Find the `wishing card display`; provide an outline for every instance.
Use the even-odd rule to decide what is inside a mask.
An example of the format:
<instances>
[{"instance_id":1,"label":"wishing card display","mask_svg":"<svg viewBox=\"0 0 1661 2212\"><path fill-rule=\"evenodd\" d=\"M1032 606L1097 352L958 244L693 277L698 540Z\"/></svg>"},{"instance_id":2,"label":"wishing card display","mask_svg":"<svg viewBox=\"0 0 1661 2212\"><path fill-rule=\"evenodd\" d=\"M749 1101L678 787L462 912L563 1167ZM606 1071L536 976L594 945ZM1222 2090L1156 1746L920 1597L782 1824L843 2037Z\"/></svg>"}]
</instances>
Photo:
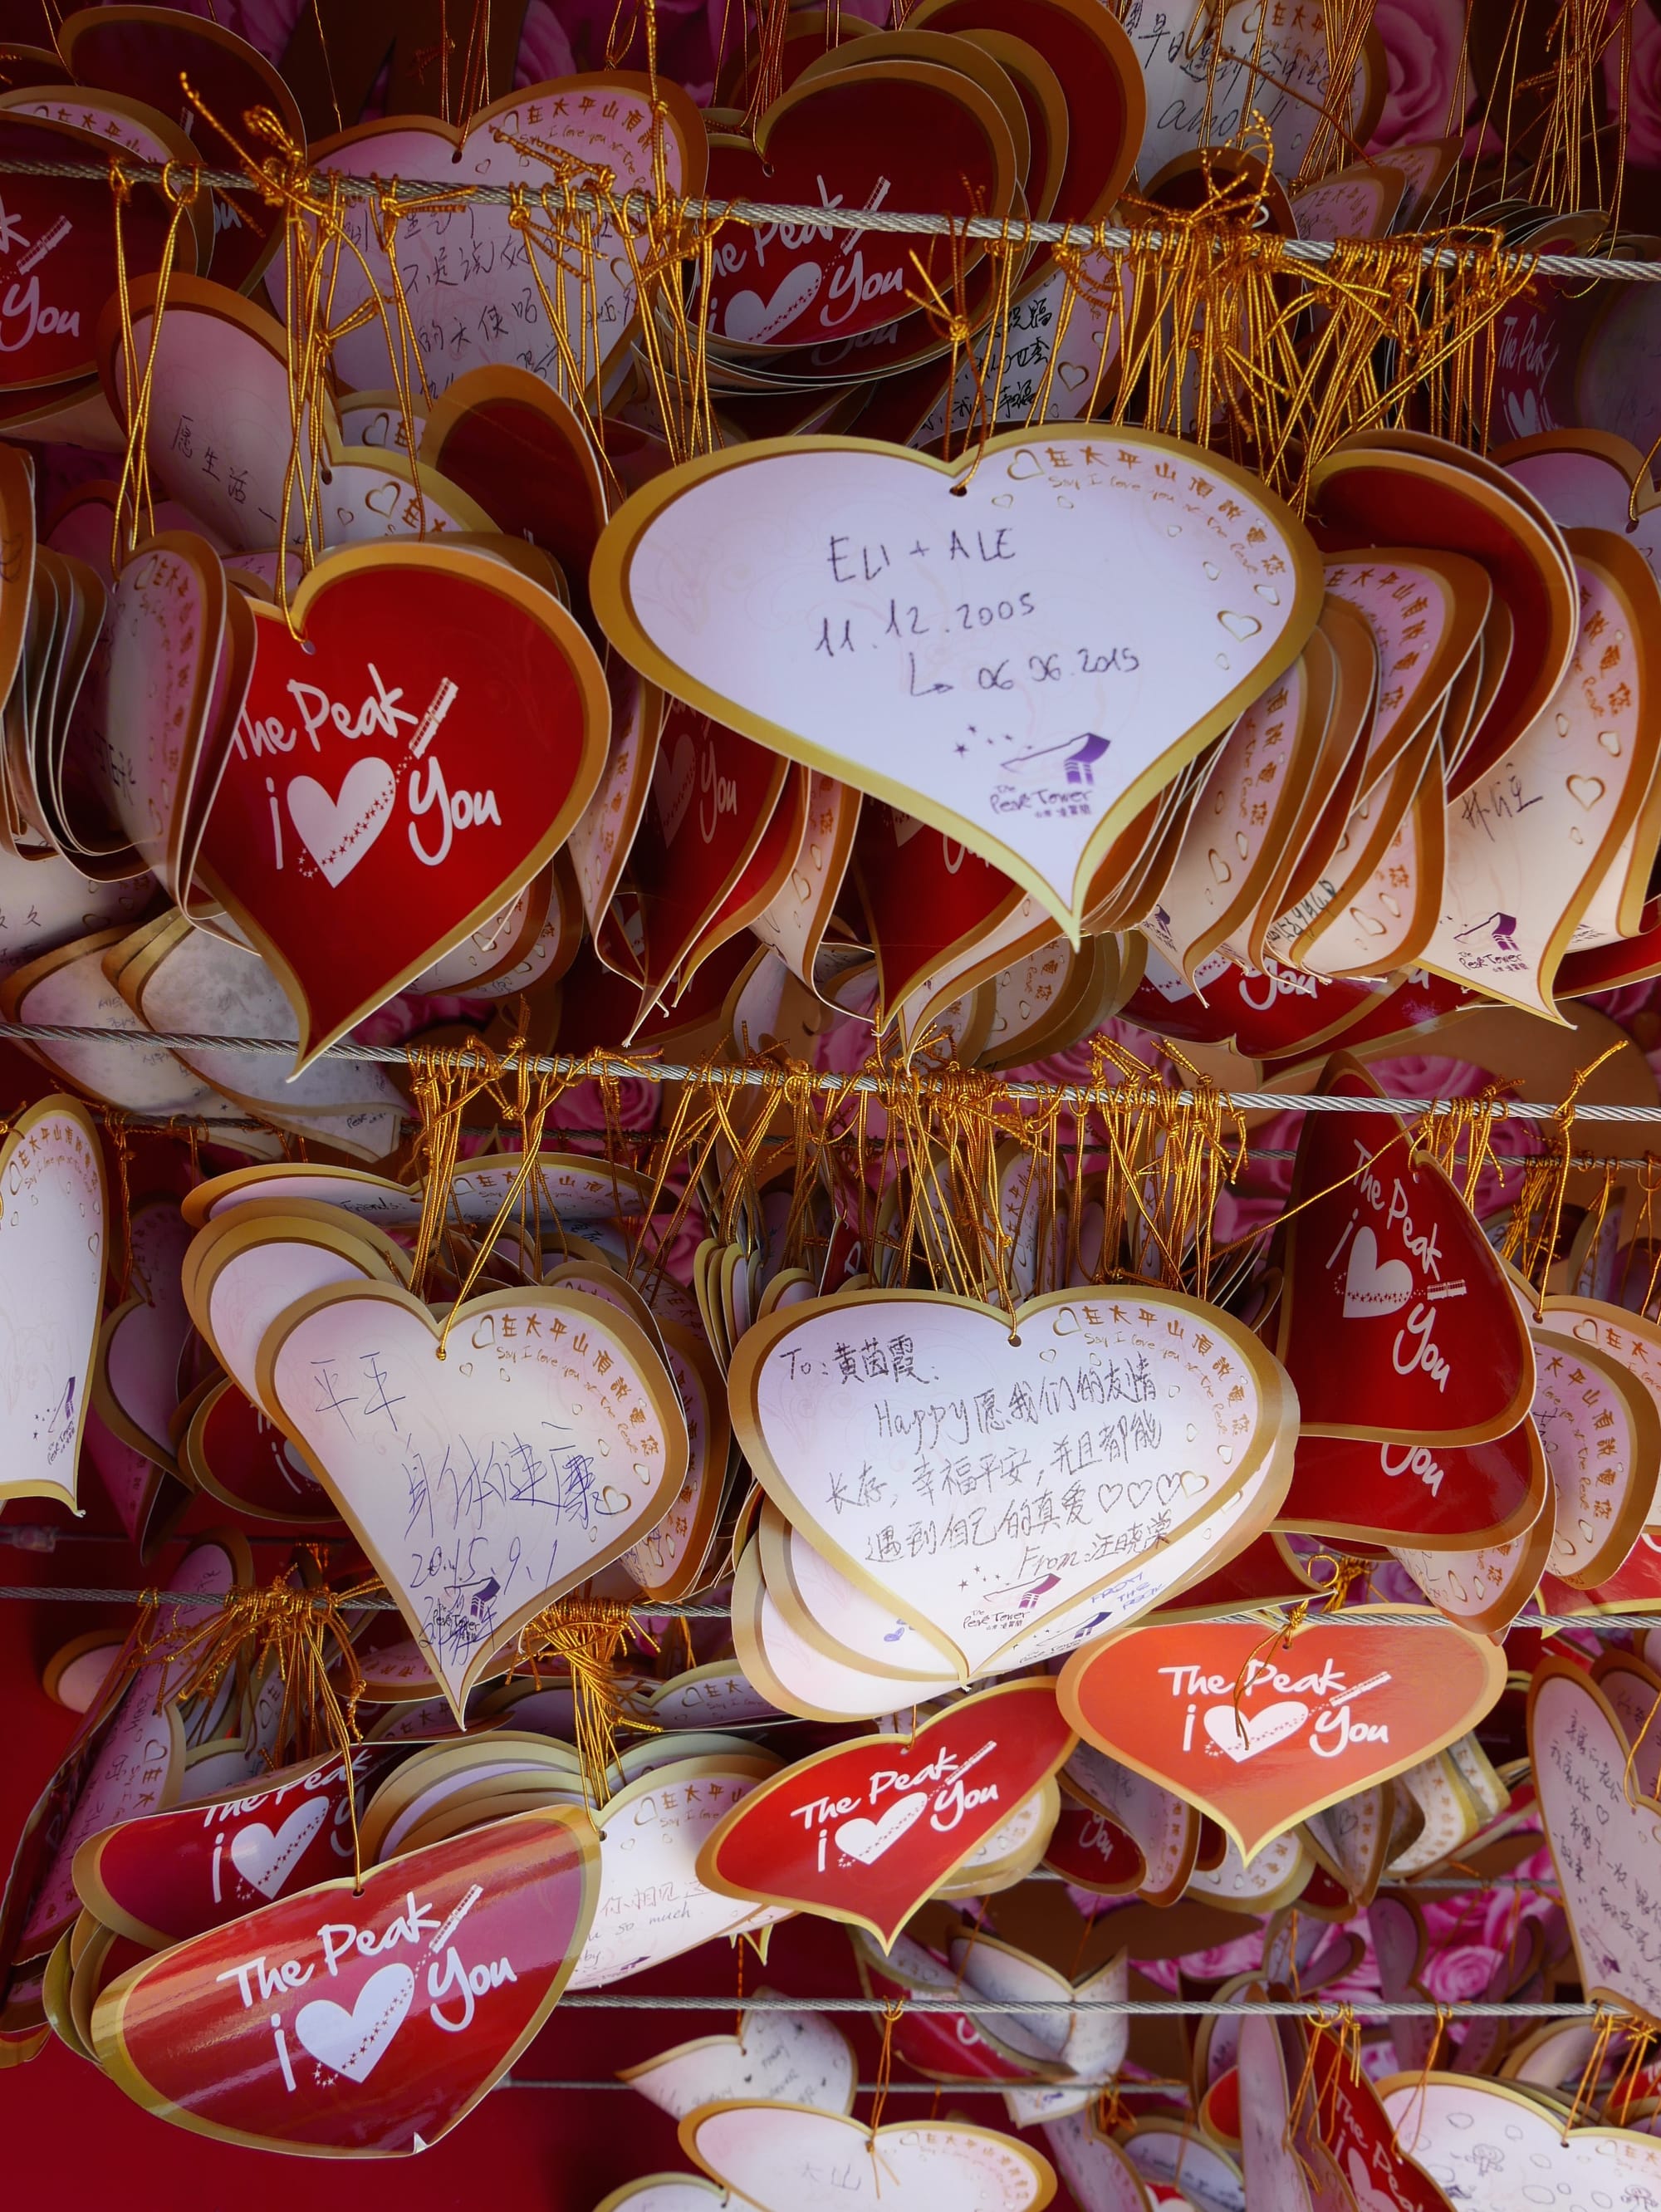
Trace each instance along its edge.
<instances>
[{"instance_id":1,"label":"wishing card display","mask_svg":"<svg viewBox=\"0 0 1661 2212\"><path fill-rule=\"evenodd\" d=\"M593 603L612 642L654 681L747 733L961 838L1076 929L1097 861L1143 805L1294 659L1315 623L1322 592L1318 559L1301 528L1258 481L1222 460L1145 432L1055 429L1044 438L1000 436L967 477L901 449L844 441L763 441L670 471L631 500L609 525L594 558Z\"/></svg>"}]
</instances>

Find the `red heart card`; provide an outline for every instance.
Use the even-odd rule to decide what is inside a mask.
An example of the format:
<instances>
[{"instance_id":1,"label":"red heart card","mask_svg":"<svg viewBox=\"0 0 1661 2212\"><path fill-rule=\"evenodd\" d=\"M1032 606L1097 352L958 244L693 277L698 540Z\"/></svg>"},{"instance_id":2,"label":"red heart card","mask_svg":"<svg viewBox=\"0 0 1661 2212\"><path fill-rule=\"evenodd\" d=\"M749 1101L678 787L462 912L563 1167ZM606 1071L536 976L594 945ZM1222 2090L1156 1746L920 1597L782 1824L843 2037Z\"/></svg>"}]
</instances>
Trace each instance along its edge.
<instances>
[{"instance_id":1,"label":"red heart card","mask_svg":"<svg viewBox=\"0 0 1661 2212\"><path fill-rule=\"evenodd\" d=\"M222 125L238 129L251 109L264 108L272 112L291 139L303 147L306 134L300 110L283 77L258 49L215 21L202 21L177 7L82 8L59 26L58 46L77 82L144 102L188 130L198 159L210 168L241 168L243 146ZM212 271L216 281L239 290L251 288L282 239L282 223L275 213L246 191L215 194ZM190 100L180 82L183 76L199 99Z\"/></svg>"},{"instance_id":2,"label":"red heart card","mask_svg":"<svg viewBox=\"0 0 1661 2212\"><path fill-rule=\"evenodd\" d=\"M1137 1627L1074 1654L1060 1678L1059 1695L1065 1715L1092 1745L1208 1813L1236 1841L1246 1859L1304 1818L1427 1759L1462 1735L1496 1702L1506 1679L1504 1656L1494 1644L1452 1626L1388 1627L1361 1609L1309 1620L1288 1646L1264 1635L1262 1625L1210 1622Z\"/></svg>"},{"instance_id":3,"label":"red heart card","mask_svg":"<svg viewBox=\"0 0 1661 2212\"><path fill-rule=\"evenodd\" d=\"M640 897L646 940L643 1004L654 1002L738 882L756 846L764 838L785 787L789 765L782 756L673 700L664 719L647 803L627 863L627 875Z\"/></svg>"},{"instance_id":4,"label":"red heart card","mask_svg":"<svg viewBox=\"0 0 1661 2212\"><path fill-rule=\"evenodd\" d=\"M0 387L7 392L71 380L96 370L95 333L100 313L117 284L116 238L109 185L102 177L80 179L25 173L16 164L88 163L88 138L79 131L0 114L0 153L10 167L5 194L6 222L0 229ZM153 271L161 259L170 221L166 204L154 185L136 185L123 214L121 234L128 282ZM196 265L196 234L189 221L178 227L175 267L191 274Z\"/></svg>"},{"instance_id":5,"label":"red heart card","mask_svg":"<svg viewBox=\"0 0 1661 2212\"><path fill-rule=\"evenodd\" d=\"M585 1814L561 1807L520 1814L367 1872L359 1894L348 1876L280 1900L179 1945L131 1971L102 1994L93 2017L93 2039L100 2063L131 2098L158 2115L220 2140L313 2155L381 2157L409 2154L431 2146L481 2099L549 2017L588 1934L597 1888L598 1848Z\"/></svg>"},{"instance_id":6,"label":"red heart card","mask_svg":"<svg viewBox=\"0 0 1661 2212\"><path fill-rule=\"evenodd\" d=\"M1544 1503L1549 1479L1537 1430L1527 1419L1505 1437L1468 1448L1433 1449L1429 1445L1304 1435L1299 1439L1292 1482L1279 1521L1286 1528L1355 1541L1391 1544L1405 1540L1434 1550L1476 1550L1508 1541L1533 1525Z\"/></svg>"},{"instance_id":7,"label":"red heart card","mask_svg":"<svg viewBox=\"0 0 1661 2212\"><path fill-rule=\"evenodd\" d=\"M1379 1097L1379 1111L1306 1114L1293 1178L1277 1352L1298 1389L1303 1433L1441 1448L1471 1445L1508 1434L1525 1416L1534 1393L1534 1358L1514 1296L1482 1228L1441 1170L1414 1157L1409 1134L1363 1069L1338 1060L1326 1086L1334 1095Z\"/></svg>"},{"instance_id":8,"label":"red heart card","mask_svg":"<svg viewBox=\"0 0 1661 2212\"><path fill-rule=\"evenodd\" d=\"M604 763L609 708L601 665L575 622L555 600L502 563L471 550L405 544L347 550L313 568L294 599L294 636L276 610L257 605L258 648L247 697L201 846L197 879L233 916L281 979L300 1022L300 1067L515 897L559 848L594 791Z\"/></svg>"},{"instance_id":9,"label":"red heart card","mask_svg":"<svg viewBox=\"0 0 1661 2212\"><path fill-rule=\"evenodd\" d=\"M197 1488L251 1517L305 1528L339 1529L341 1525L334 1504L284 1432L228 1379L211 1389L196 1407L179 1450L181 1467Z\"/></svg>"},{"instance_id":10,"label":"red heart card","mask_svg":"<svg viewBox=\"0 0 1661 2212\"><path fill-rule=\"evenodd\" d=\"M882 1006L894 1011L931 975L950 965L990 934L1021 903L1021 891L1003 872L945 833L878 800L863 805L851 863L872 946L877 955Z\"/></svg>"},{"instance_id":11,"label":"red heart card","mask_svg":"<svg viewBox=\"0 0 1661 2212\"><path fill-rule=\"evenodd\" d=\"M78 1896L99 1921L154 1950L204 1933L274 1901L347 1874L352 1866L352 1837L342 1759L335 1758L274 1773L239 1796L125 1821L88 1838L76 1852L73 1873ZM360 1799L365 1798L391 1761L389 1756L359 1748L353 1756Z\"/></svg>"},{"instance_id":12,"label":"red heart card","mask_svg":"<svg viewBox=\"0 0 1661 2212\"><path fill-rule=\"evenodd\" d=\"M1076 1741L1048 1678L1012 1683L959 1700L906 1739L891 1733L861 1738L797 1763L752 1792L726 1817L699 1852L698 1875L706 1887L738 1898L783 1905L867 1929L887 1950L914 1910L1067 1759Z\"/></svg>"},{"instance_id":13,"label":"red heart card","mask_svg":"<svg viewBox=\"0 0 1661 2212\"><path fill-rule=\"evenodd\" d=\"M709 196L845 209L928 208L937 212L1000 215L1010 208L1016 183L1015 143L996 103L968 78L931 64L905 61L799 82L759 118L754 142L718 137L710 149ZM847 231L809 224L730 230L712 255L706 311L712 338L749 351L855 337L917 308L926 295L916 270L919 261L948 289L950 255L903 234ZM985 251L967 247L966 261L979 261Z\"/></svg>"}]
</instances>

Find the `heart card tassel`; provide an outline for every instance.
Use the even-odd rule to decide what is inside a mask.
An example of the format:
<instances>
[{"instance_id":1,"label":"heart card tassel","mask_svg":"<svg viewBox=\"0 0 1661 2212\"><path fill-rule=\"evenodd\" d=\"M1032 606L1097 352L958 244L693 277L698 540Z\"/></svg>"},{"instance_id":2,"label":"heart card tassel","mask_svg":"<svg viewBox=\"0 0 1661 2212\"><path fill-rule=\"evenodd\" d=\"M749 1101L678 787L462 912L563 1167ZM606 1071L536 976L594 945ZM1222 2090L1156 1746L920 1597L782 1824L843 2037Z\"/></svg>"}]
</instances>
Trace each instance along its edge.
<instances>
[{"instance_id":1,"label":"heart card tassel","mask_svg":"<svg viewBox=\"0 0 1661 2212\"><path fill-rule=\"evenodd\" d=\"M597 1812L609 1801L615 1768L617 1735L624 1728L646 1734L662 1733L654 1724L624 1714L616 1665L633 1632L655 1649L655 1642L637 1627L628 1604L604 1599L572 1597L548 1607L519 1632L517 1665L540 1683L542 1665L557 1659L568 1673L573 1699L573 1736L588 1805Z\"/></svg>"}]
</instances>

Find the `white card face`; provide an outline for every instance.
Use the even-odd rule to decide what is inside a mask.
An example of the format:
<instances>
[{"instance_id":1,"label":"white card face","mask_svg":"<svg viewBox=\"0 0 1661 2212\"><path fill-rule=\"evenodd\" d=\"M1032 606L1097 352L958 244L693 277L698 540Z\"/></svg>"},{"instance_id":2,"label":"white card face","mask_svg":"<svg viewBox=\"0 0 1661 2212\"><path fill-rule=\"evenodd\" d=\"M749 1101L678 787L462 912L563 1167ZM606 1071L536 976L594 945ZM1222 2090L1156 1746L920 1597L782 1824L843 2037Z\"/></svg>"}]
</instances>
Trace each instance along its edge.
<instances>
[{"instance_id":1,"label":"white card face","mask_svg":"<svg viewBox=\"0 0 1661 2212\"><path fill-rule=\"evenodd\" d=\"M0 1361L0 1500L40 1496L76 1506L80 1443L101 1309L106 1257L106 1199L101 1147L88 1115L79 1105L60 1098L44 1101L20 1117L0 1162L0 1321L5 1354Z\"/></svg>"},{"instance_id":2,"label":"white card face","mask_svg":"<svg viewBox=\"0 0 1661 2212\"><path fill-rule=\"evenodd\" d=\"M69 860L56 855L29 862L0 854L0 976L76 938L121 923L136 923L154 896L154 884L148 874L107 884L82 877Z\"/></svg>"},{"instance_id":3,"label":"white card face","mask_svg":"<svg viewBox=\"0 0 1661 2212\"><path fill-rule=\"evenodd\" d=\"M718 2102L756 2100L795 2103L846 2114L852 2107L857 2070L852 2046L828 2017L815 2012L745 2012L738 2035L710 2036L681 2046L630 2070L627 2077L640 2093L677 2120L700 2106Z\"/></svg>"},{"instance_id":4,"label":"white card face","mask_svg":"<svg viewBox=\"0 0 1661 2212\"><path fill-rule=\"evenodd\" d=\"M258 1350L271 1323L290 1305L307 1292L334 1285L363 1279L368 1272L336 1243L319 1238L286 1237L276 1232L268 1241L255 1243L216 1269L204 1304L212 1340L227 1374L252 1404L259 1406L256 1373Z\"/></svg>"},{"instance_id":5,"label":"white card face","mask_svg":"<svg viewBox=\"0 0 1661 2212\"><path fill-rule=\"evenodd\" d=\"M1422 2166L1455 2204L1481 2206L1483 2212L1533 2212L1542 2205L1579 2212L1581 2207L1635 2207L1661 2200L1661 2141L1633 2130L1590 2128L1566 2133L1560 2118L1514 2090L1476 2078L1436 2074L1423 2082L1394 2086L1383 2099L1403 2150Z\"/></svg>"},{"instance_id":6,"label":"white card face","mask_svg":"<svg viewBox=\"0 0 1661 2212\"><path fill-rule=\"evenodd\" d=\"M1423 956L1427 964L1489 995L1549 1017L1553 1015L1552 981L1576 920L1613 860L1647 784L1653 756L1641 742L1646 702L1627 606L1602 568L1577 556L1580 624L1573 661L1558 693L1506 756L1448 809L1443 901L1437 929ZM1642 788L1634 787L1634 763L1640 764Z\"/></svg>"},{"instance_id":7,"label":"white card face","mask_svg":"<svg viewBox=\"0 0 1661 2212\"><path fill-rule=\"evenodd\" d=\"M1045 2127L1046 2147L1081 2212L1148 2212L1149 2197L1121 2147L1096 2135L1088 2111L1081 2109L1064 2118L1051 2120ZM1024 2099L1044 2094L1016 2091L1011 2094Z\"/></svg>"},{"instance_id":8,"label":"white card face","mask_svg":"<svg viewBox=\"0 0 1661 2212\"><path fill-rule=\"evenodd\" d=\"M565 385L559 340L549 326L523 237L512 230L506 203L470 202L458 208L405 213L397 230L399 269L428 392L437 399L463 372L491 363L523 367L559 389ZM404 125L356 131L327 155L328 167L349 174L525 186L533 210L542 189L561 190L556 162L523 153L510 140L550 145L583 167L609 173L618 193L653 190L651 107L641 89L579 83L500 103L476 125L458 152L446 129ZM551 295L563 287L572 360L592 374L598 364L582 361L585 320L598 335L602 364L626 341L635 310L633 270L615 230L602 224L597 232L594 297L586 308L574 274L565 276L546 252L539 258L543 280ZM346 203L346 232L364 257L343 251L332 296L333 319L344 320L371 295L365 263L377 285L390 292L390 278L367 199ZM378 313L337 342L333 361L343 382L358 389L385 390L394 382L385 330ZM685 185L681 141L672 124L664 133L670 190ZM281 257L267 281L281 313Z\"/></svg>"},{"instance_id":9,"label":"white card face","mask_svg":"<svg viewBox=\"0 0 1661 2212\"><path fill-rule=\"evenodd\" d=\"M1142 19L1140 33L1131 31L1147 87L1148 118L1138 161L1138 173L1145 183L1170 161L1204 143L1228 144L1260 117L1272 132L1275 171L1288 180L1296 174L1328 97L1330 81L1325 35L1315 18L1294 8L1268 20L1258 17L1249 0L1213 9L1203 0L1177 0L1177 4ZM1213 66L1211 25L1222 55L1207 93Z\"/></svg>"},{"instance_id":10,"label":"white card face","mask_svg":"<svg viewBox=\"0 0 1661 2212\"><path fill-rule=\"evenodd\" d=\"M170 300L162 317L158 343L150 314L134 319L138 362L153 361L151 463L158 484L202 520L222 547L239 550L272 546L283 533L282 493L294 441L282 325L273 318L264 317L238 296L225 301L226 313ZM116 391L125 402L124 364L118 351L112 364ZM301 525L297 498L287 517L291 539Z\"/></svg>"},{"instance_id":11,"label":"white card face","mask_svg":"<svg viewBox=\"0 0 1661 2212\"><path fill-rule=\"evenodd\" d=\"M1155 2124L1135 2128L1125 2142L1125 2154L1137 2171L1152 2182L1175 2188L1179 2185L1198 2212L1246 2212L1243 2178L1229 2158L1194 2130Z\"/></svg>"},{"instance_id":12,"label":"white card face","mask_svg":"<svg viewBox=\"0 0 1661 2212\"><path fill-rule=\"evenodd\" d=\"M1058 428L1051 440L999 440L955 497L950 472L892 448L829 445L688 465L652 484L613 520L595 558L595 605L614 642L664 685L751 735L961 837L1020 883L1067 925L1082 913L1094 860L1155 783L1169 780L1296 655L1314 622L1321 593L1318 563L1302 529L1257 484L1192 449L1137 431L1094 436Z\"/></svg>"},{"instance_id":13,"label":"white card face","mask_svg":"<svg viewBox=\"0 0 1661 2212\"><path fill-rule=\"evenodd\" d=\"M1025 2212L1040 2199L1046 2167L1012 2138L987 2130L943 2123L884 2127L874 2139L868 2127L853 2120L779 2106L748 2105L716 2109L696 2125L692 2146L700 2162L761 2212L846 2212L852 2196L881 2205L888 2212Z\"/></svg>"},{"instance_id":14,"label":"white card face","mask_svg":"<svg viewBox=\"0 0 1661 2212\"><path fill-rule=\"evenodd\" d=\"M1588 1681L1554 1674L1538 1686L1530 1716L1534 1778L1588 1996L1599 1993L1661 2024L1661 1945L1657 1939L1652 1901L1661 1889L1661 1814L1625 1786L1628 1747L1621 1729Z\"/></svg>"},{"instance_id":15,"label":"white card face","mask_svg":"<svg viewBox=\"0 0 1661 2212\"><path fill-rule=\"evenodd\" d=\"M442 1360L425 1310L405 1293L366 1284L316 1294L328 1303L293 1310L272 1328L260 1359L260 1379L281 1418L371 1553L456 1711L497 1648L536 1612L627 1548L669 1504L685 1472L685 1430L660 1361L626 1319L572 1295L504 1292L464 1307Z\"/></svg>"},{"instance_id":16,"label":"white card face","mask_svg":"<svg viewBox=\"0 0 1661 2212\"><path fill-rule=\"evenodd\" d=\"M778 1762L759 1753L755 1758L701 1758L643 1778L615 1797L601 1817L601 1889L591 1933L571 1978L573 1990L604 1987L717 1937L791 1917L783 1907L748 1907L700 1882L695 1863L701 1845L728 1811L777 1769Z\"/></svg>"},{"instance_id":17,"label":"white card face","mask_svg":"<svg viewBox=\"0 0 1661 2212\"><path fill-rule=\"evenodd\" d=\"M1141 1287L1133 1296L1064 1297L1022 1308L1015 1343L1007 1317L944 1298L908 1295L816 1303L759 1326L741 1341L730 1377L734 1420L759 1477L778 1505L840 1570L934 1636L971 1675L1028 1630L1131 1573L1144 1557L1210 1519L1272 1454L1279 1395L1244 1332L1230 1332L1209 1309Z\"/></svg>"}]
</instances>

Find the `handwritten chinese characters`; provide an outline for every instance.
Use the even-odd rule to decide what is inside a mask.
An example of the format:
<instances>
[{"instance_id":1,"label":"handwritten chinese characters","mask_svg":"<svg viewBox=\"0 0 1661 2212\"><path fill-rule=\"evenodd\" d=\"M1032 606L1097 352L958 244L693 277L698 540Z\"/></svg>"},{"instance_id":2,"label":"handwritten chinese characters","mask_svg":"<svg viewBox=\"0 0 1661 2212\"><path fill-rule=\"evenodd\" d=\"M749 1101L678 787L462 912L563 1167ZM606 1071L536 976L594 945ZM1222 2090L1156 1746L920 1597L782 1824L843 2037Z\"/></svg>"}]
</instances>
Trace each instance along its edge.
<instances>
[{"instance_id":1,"label":"handwritten chinese characters","mask_svg":"<svg viewBox=\"0 0 1661 2212\"><path fill-rule=\"evenodd\" d=\"M456 1711L496 1650L542 1607L636 1542L667 1510L686 1473L687 1437L672 1387L653 1349L629 1320L570 1292L517 1291L470 1303L455 1321L443 1360L425 1310L404 1294L364 1285L314 1293L275 1324L262 1359L276 1409L374 1559Z\"/></svg>"},{"instance_id":2,"label":"handwritten chinese characters","mask_svg":"<svg viewBox=\"0 0 1661 2212\"><path fill-rule=\"evenodd\" d=\"M1006 1644L1110 1585L1219 1512L1275 1449L1284 1404L1279 1375L1241 1330L1173 1294L1140 1289L1135 1296L1049 1297L1022 1309L1015 1337L1004 1315L926 1294L816 1303L765 1322L740 1342L730 1382L735 1425L768 1495L846 1575L886 1598L965 1672L980 1671Z\"/></svg>"}]
</instances>

